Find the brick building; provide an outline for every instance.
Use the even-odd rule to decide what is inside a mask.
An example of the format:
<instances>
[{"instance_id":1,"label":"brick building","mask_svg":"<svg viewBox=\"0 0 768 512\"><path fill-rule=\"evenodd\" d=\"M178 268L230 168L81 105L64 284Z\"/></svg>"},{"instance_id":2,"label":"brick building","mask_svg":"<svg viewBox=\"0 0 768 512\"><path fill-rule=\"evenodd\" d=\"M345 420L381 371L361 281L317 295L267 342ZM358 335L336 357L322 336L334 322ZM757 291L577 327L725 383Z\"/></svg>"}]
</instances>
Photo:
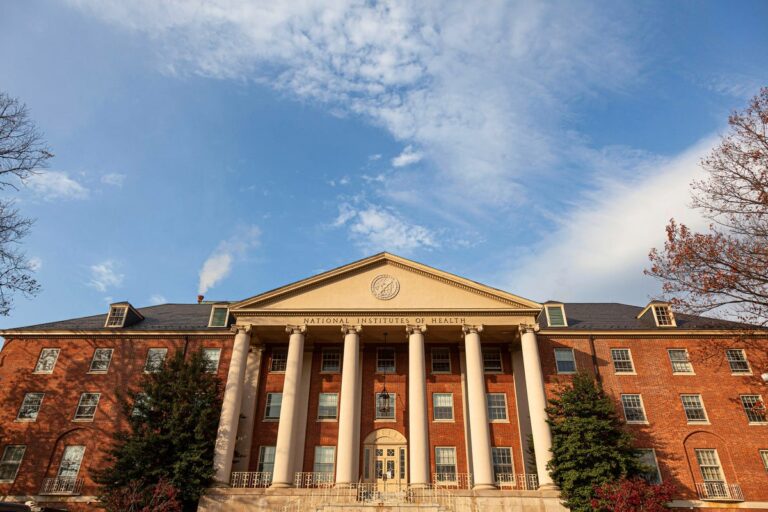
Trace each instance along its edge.
<instances>
[{"instance_id":1,"label":"brick building","mask_svg":"<svg viewBox=\"0 0 768 512\"><path fill-rule=\"evenodd\" d=\"M649 480L674 482L680 491L673 507L768 510L768 422L762 401L767 389L760 375L768 370L768 340L731 322L673 313L664 302L641 307L610 303L537 303L385 252L239 302L171 304L135 309L128 302L113 304L106 314L3 331L6 341L0 357L0 500L34 500L72 510L93 510L96 490L89 473L100 466L112 433L127 423L116 405L116 390L132 390L143 374L157 368L170 351L204 350L213 370L226 382L214 463L217 483L201 501L201 510L268 510L353 500L359 505L400 499L464 511L476 506L508 510L563 510L546 468L551 437L543 408L547 396L579 370L592 373L616 403L652 471ZM530 437L538 450L535 462L526 454Z\"/></svg>"}]
</instances>

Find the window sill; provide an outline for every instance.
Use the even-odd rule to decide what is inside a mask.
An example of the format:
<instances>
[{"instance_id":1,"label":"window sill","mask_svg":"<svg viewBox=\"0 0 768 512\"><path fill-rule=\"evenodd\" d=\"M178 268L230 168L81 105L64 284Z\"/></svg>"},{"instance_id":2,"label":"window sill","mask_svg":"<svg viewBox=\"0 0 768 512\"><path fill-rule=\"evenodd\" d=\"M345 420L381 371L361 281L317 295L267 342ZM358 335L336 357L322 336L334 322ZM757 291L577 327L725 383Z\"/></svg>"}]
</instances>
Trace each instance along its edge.
<instances>
[{"instance_id":1,"label":"window sill","mask_svg":"<svg viewBox=\"0 0 768 512\"><path fill-rule=\"evenodd\" d=\"M53 374L53 371L33 371L32 374L37 375L49 375Z\"/></svg>"},{"instance_id":2,"label":"window sill","mask_svg":"<svg viewBox=\"0 0 768 512\"><path fill-rule=\"evenodd\" d=\"M489 423L493 424L496 423L506 424L510 422L509 421L508 419L496 419L494 420L489 420Z\"/></svg>"},{"instance_id":3,"label":"window sill","mask_svg":"<svg viewBox=\"0 0 768 512\"><path fill-rule=\"evenodd\" d=\"M485 369L483 373L486 375L499 375L504 373L503 370L494 370L492 371L486 370Z\"/></svg>"},{"instance_id":4,"label":"window sill","mask_svg":"<svg viewBox=\"0 0 768 512\"><path fill-rule=\"evenodd\" d=\"M764 426L768 425L768 421L755 422L751 421L747 423L751 426Z\"/></svg>"},{"instance_id":5,"label":"window sill","mask_svg":"<svg viewBox=\"0 0 768 512\"><path fill-rule=\"evenodd\" d=\"M277 371L269 370L269 372L267 373L274 374L284 374L287 372L283 371Z\"/></svg>"},{"instance_id":6,"label":"window sill","mask_svg":"<svg viewBox=\"0 0 768 512\"><path fill-rule=\"evenodd\" d=\"M10 484L14 483L15 479L14 480L0 479L0 484Z\"/></svg>"},{"instance_id":7,"label":"window sill","mask_svg":"<svg viewBox=\"0 0 768 512\"><path fill-rule=\"evenodd\" d=\"M453 419L433 419L433 422L436 423L455 423L455 420Z\"/></svg>"},{"instance_id":8,"label":"window sill","mask_svg":"<svg viewBox=\"0 0 768 512\"><path fill-rule=\"evenodd\" d=\"M19 423L32 423L36 422L36 418L18 418L14 420L14 422Z\"/></svg>"},{"instance_id":9,"label":"window sill","mask_svg":"<svg viewBox=\"0 0 768 512\"><path fill-rule=\"evenodd\" d=\"M433 371L429 372L434 375L447 375L452 374L452 371Z\"/></svg>"},{"instance_id":10,"label":"window sill","mask_svg":"<svg viewBox=\"0 0 768 512\"><path fill-rule=\"evenodd\" d=\"M395 419L375 419L374 422L377 423L395 423L398 421Z\"/></svg>"},{"instance_id":11,"label":"window sill","mask_svg":"<svg viewBox=\"0 0 768 512\"><path fill-rule=\"evenodd\" d=\"M710 425L711 423L707 420L705 421L688 421L687 424L696 426L697 425Z\"/></svg>"},{"instance_id":12,"label":"window sill","mask_svg":"<svg viewBox=\"0 0 768 512\"><path fill-rule=\"evenodd\" d=\"M92 371L88 371L87 374L92 375L103 375L108 373L108 370L90 370Z\"/></svg>"},{"instance_id":13,"label":"window sill","mask_svg":"<svg viewBox=\"0 0 768 512\"><path fill-rule=\"evenodd\" d=\"M626 421L626 424L631 425L649 425L649 423L646 419L646 421Z\"/></svg>"},{"instance_id":14,"label":"window sill","mask_svg":"<svg viewBox=\"0 0 768 512\"><path fill-rule=\"evenodd\" d=\"M338 422L338 418L319 418L315 421L322 423L331 423Z\"/></svg>"},{"instance_id":15,"label":"window sill","mask_svg":"<svg viewBox=\"0 0 768 512\"><path fill-rule=\"evenodd\" d=\"M339 370L321 370L319 373L324 375L339 374L342 372Z\"/></svg>"},{"instance_id":16,"label":"window sill","mask_svg":"<svg viewBox=\"0 0 768 512\"><path fill-rule=\"evenodd\" d=\"M557 371L557 374L560 375L574 375L578 372L574 371Z\"/></svg>"},{"instance_id":17,"label":"window sill","mask_svg":"<svg viewBox=\"0 0 768 512\"><path fill-rule=\"evenodd\" d=\"M375 374L386 375L392 375L396 374L396 371L383 371L377 370L376 369Z\"/></svg>"},{"instance_id":18,"label":"window sill","mask_svg":"<svg viewBox=\"0 0 768 512\"><path fill-rule=\"evenodd\" d=\"M264 417L263 422L279 422L279 418L265 418Z\"/></svg>"},{"instance_id":19,"label":"window sill","mask_svg":"<svg viewBox=\"0 0 768 512\"><path fill-rule=\"evenodd\" d=\"M76 418L71 421L81 423L87 423L92 422L95 420L92 418Z\"/></svg>"},{"instance_id":20,"label":"window sill","mask_svg":"<svg viewBox=\"0 0 768 512\"><path fill-rule=\"evenodd\" d=\"M696 375L695 372L672 372L673 375L678 376L694 376Z\"/></svg>"},{"instance_id":21,"label":"window sill","mask_svg":"<svg viewBox=\"0 0 768 512\"><path fill-rule=\"evenodd\" d=\"M743 376L748 377L753 376L753 374L750 370L750 372L739 372L737 373L731 372L731 375L737 377Z\"/></svg>"},{"instance_id":22,"label":"window sill","mask_svg":"<svg viewBox=\"0 0 768 512\"><path fill-rule=\"evenodd\" d=\"M638 374L635 372L615 372L615 375L624 375L631 376L635 376Z\"/></svg>"}]
</instances>

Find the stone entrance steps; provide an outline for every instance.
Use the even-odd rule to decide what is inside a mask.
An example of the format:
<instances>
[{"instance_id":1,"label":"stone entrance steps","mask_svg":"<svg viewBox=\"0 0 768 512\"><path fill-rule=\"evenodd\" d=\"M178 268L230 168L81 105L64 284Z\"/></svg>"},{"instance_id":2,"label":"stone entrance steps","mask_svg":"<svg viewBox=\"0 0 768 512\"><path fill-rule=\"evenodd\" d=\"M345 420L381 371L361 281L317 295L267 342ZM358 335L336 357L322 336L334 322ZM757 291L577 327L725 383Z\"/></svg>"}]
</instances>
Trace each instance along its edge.
<instances>
[{"instance_id":1,"label":"stone entrance steps","mask_svg":"<svg viewBox=\"0 0 768 512\"><path fill-rule=\"evenodd\" d=\"M345 504L323 505L314 508L313 512L451 512L448 508L430 504L402 504L360 503L358 504Z\"/></svg>"}]
</instances>

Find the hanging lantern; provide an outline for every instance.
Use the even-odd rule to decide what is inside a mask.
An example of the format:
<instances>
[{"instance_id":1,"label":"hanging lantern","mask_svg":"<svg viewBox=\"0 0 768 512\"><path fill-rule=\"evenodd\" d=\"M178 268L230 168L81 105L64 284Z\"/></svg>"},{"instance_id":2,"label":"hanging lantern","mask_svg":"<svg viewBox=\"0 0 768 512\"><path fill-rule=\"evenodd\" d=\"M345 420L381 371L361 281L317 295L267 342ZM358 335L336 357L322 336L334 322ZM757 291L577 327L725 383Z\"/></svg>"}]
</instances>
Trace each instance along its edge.
<instances>
[{"instance_id":1,"label":"hanging lantern","mask_svg":"<svg viewBox=\"0 0 768 512\"><path fill-rule=\"evenodd\" d=\"M391 409L391 403L390 396L386 389L385 385L381 392L378 396L378 401L377 408L381 416L389 416Z\"/></svg>"}]
</instances>

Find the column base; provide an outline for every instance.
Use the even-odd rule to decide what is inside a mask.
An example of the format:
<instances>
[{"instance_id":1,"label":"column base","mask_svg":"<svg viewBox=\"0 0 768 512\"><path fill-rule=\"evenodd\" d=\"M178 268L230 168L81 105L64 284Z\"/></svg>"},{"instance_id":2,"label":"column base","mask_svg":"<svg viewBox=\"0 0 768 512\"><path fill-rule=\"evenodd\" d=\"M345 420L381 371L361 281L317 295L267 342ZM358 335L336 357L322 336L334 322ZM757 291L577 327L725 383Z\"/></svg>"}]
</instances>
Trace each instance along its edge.
<instances>
[{"instance_id":1,"label":"column base","mask_svg":"<svg viewBox=\"0 0 768 512\"><path fill-rule=\"evenodd\" d=\"M225 482L219 481L214 481L211 485L211 487L216 488L229 488L230 486L230 484Z\"/></svg>"},{"instance_id":2,"label":"column base","mask_svg":"<svg viewBox=\"0 0 768 512\"><path fill-rule=\"evenodd\" d=\"M540 486L538 490L545 491L560 491L560 488L554 483L548 483Z\"/></svg>"},{"instance_id":3,"label":"column base","mask_svg":"<svg viewBox=\"0 0 768 512\"><path fill-rule=\"evenodd\" d=\"M429 487L429 484L421 482L411 482L407 485L411 488L421 489Z\"/></svg>"},{"instance_id":4,"label":"column base","mask_svg":"<svg viewBox=\"0 0 768 512\"><path fill-rule=\"evenodd\" d=\"M273 482L270 486L270 488L277 489L289 488L292 487L292 484L284 482Z\"/></svg>"},{"instance_id":5,"label":"column base","mask_svg":"<svg viewBox=\"0 0 768 512\"><path fill-rule=\"evenodd\" d=\"M472 488L473 491L484 490L494 490L498 488L495 485L491 484L475 484Z\"/></svg>"},{"instance_id":6,"label":"column base","mask_svg":"<svg viewBox=\"0 0 768 512\"><path fill-rule=\"evenodd\" d=\"M334 484L334 488L344 489L351 488L354 486L352 482L337 482Z\"/></svg>"}]
</instances>

